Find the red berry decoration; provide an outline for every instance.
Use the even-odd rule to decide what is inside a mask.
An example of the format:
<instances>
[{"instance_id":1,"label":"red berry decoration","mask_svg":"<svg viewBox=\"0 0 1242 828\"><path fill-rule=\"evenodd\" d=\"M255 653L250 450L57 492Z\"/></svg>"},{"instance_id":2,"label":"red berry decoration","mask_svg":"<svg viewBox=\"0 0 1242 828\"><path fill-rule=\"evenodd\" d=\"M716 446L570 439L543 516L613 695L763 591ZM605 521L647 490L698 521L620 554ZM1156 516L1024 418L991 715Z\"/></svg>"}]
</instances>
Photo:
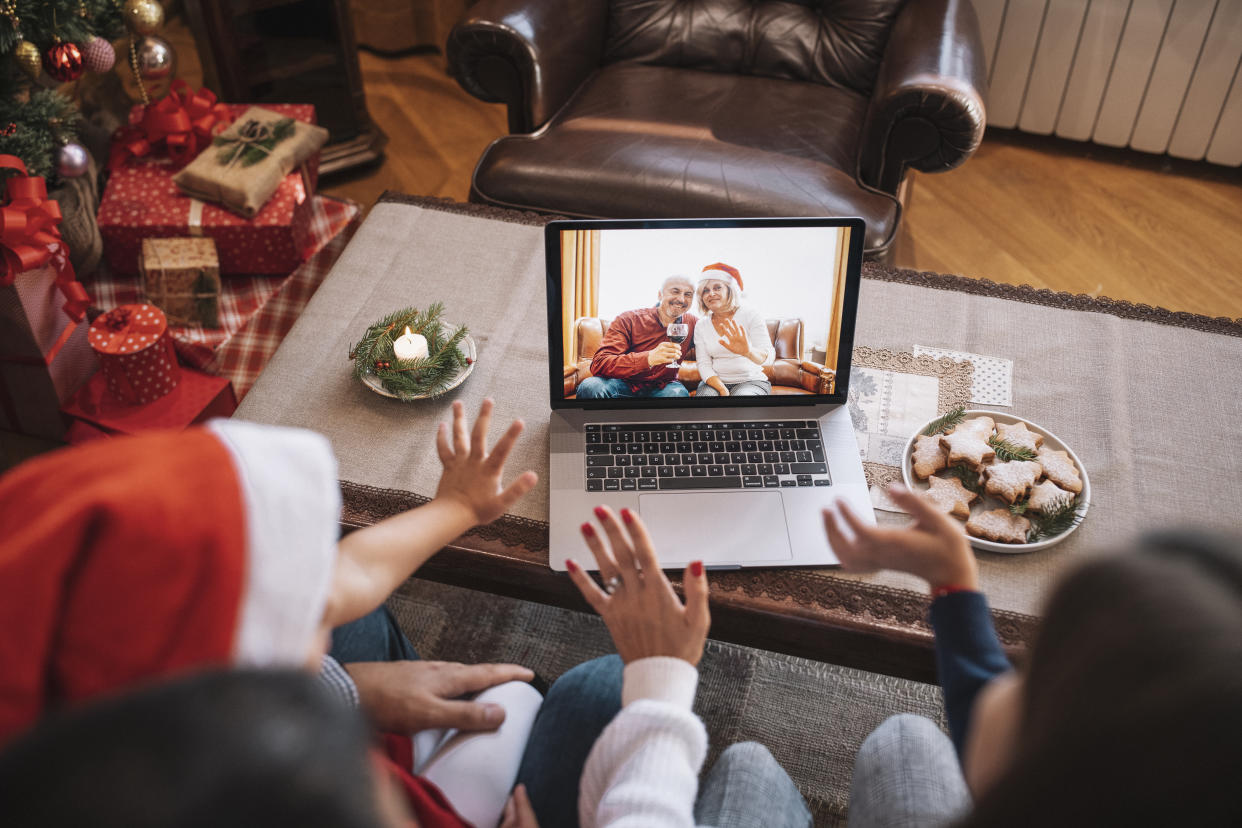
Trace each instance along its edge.
<instances>
[{"instance_id":1,"label":"red berry decoration","mask_svg":"<svg viewBox=\"0 0 1242 828\"><path fill-rule=\"evenodd\" d=\"M465 360L468 365L472 365L474 361L472 358L467 357Z\"/></svg>"},{"instance_id":2,"label":"red berry decoration","mask_svg":"<svg viewBox=\"0 0 1242 828\"><path fill-rule=\"evenodd\" d=\"M83 71L83 61L82 52L75 43L61 43L54 46L45 53L43 64L45 69L51 77L60 82L70 82L80 77Z\"/></svg>"}]
</instances>

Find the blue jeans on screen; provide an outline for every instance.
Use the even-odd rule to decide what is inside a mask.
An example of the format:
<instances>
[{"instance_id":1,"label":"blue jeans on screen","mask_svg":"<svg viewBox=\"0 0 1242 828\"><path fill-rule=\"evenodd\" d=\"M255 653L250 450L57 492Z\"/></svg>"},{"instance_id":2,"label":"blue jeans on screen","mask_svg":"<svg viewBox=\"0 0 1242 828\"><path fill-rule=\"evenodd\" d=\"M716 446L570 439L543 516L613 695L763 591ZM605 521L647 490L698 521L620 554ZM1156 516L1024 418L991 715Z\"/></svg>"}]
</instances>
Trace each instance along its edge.
<instances>
[{"instance_id":1,"label":"blue jeans on screen","mask_svg":"<svg viewBox=\"0 0 1242 828\"><path fill-rule=\"evenodd\" d=\"M598 377L593 376L584 380L577 386L576 395L578 399L637 398L665 398L688 397L690 393L680 381L672 381L660 389L636 393L631 390L628 382L622 379Z\"/></svg>"}]
</instances>

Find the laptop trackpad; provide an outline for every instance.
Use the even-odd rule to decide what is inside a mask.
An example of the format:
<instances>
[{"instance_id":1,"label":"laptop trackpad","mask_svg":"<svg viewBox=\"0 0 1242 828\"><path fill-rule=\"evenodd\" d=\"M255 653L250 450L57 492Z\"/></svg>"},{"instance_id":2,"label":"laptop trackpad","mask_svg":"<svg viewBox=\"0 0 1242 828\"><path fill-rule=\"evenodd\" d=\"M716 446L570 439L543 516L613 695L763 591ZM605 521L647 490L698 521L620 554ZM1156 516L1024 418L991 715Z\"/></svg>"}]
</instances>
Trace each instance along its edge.
<instances>
[{"instance_id":1,"label":"laptop trackpad","mask_svg":"<svg viewBox=\"0 0 1242 828\"><path fill-rule=\"evenodd\" d=\"M753 492L714 492L640 495L639 500L640 513L653 539L662 567L681 567L693 560L701 560L708 566L734 563L787 560L792 557L781 495L777 492Z\"/></svg>"}]
</instances>

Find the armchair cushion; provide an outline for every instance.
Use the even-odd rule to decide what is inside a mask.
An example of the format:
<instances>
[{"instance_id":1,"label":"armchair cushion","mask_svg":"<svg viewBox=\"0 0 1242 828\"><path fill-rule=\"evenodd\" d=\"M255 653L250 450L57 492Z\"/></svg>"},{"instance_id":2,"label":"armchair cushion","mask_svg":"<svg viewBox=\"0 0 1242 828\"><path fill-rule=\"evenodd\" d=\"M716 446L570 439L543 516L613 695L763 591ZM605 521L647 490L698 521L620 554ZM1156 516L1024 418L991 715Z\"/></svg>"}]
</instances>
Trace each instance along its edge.
<instances>
[{"instance_id":1,"label":"armchair cushion","mask_svg":"<svg viewBox=\"0 0 1242 828\"><path fill-rule=\"evenodd\" d=\"M532 135L507 136L492 143L474 170L471 201L592 218L788 215L860 215L867 224L867 247L878 247L889 235L896 217L893 200L860 190L853 180L858 136L868 105L866 97L836 87L625 62L607 66L593 74L547 127ZM676 192L676 197L652 198L659 191ZM658 142L644 138L647 132L660 135Z\"/></svg>"},{"instance_id":2,"label":"armchair cushion","mask_svg":"<svg viewBox=\"0 0 1242 828\"><path fill-rule=\"evenodd\" d=\"M605 62L627 61L818 83L870 95L893 21L906 0L832 0L805 4L776 0L718 0L690 3L679 0L611 0Z\"/></svg>"}]
</instances>

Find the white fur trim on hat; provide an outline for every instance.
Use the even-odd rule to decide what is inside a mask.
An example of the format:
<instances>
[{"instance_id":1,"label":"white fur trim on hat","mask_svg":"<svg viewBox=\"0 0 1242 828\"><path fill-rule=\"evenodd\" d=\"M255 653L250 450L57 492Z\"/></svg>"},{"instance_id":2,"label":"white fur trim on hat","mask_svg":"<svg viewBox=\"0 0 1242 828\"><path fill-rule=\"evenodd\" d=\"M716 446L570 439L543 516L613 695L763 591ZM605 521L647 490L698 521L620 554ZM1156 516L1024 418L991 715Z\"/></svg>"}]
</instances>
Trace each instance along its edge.
<instances>
[{"instance_id":1,"label":"white fur trim on hat","mask_svg":"<svg viewBox=\"0 0 1242 828\"><path fill-rule=\"evenodd\" d=\"M712 269L704 270L700 275L696 284L696 288L705 281L710 280L716 280L728 283L736 293L742 293L742 288L733 275L727 271L712 268Z\"/></svg>"},{"instance_id":2,"label":"white fur trim on hat","mask_svg":"<svg viewBox=\"0 0 1242 828\"><path fill-rule=\"evenodd\" d=\"M237 468L246 512L247 568L234 647L234 663L240 666L294 666L304 664L316 643L336 562L341 498L335 457L328 439L312 431L217 419L207 425L228 449Z\"/></svg>"}]
</instances>

